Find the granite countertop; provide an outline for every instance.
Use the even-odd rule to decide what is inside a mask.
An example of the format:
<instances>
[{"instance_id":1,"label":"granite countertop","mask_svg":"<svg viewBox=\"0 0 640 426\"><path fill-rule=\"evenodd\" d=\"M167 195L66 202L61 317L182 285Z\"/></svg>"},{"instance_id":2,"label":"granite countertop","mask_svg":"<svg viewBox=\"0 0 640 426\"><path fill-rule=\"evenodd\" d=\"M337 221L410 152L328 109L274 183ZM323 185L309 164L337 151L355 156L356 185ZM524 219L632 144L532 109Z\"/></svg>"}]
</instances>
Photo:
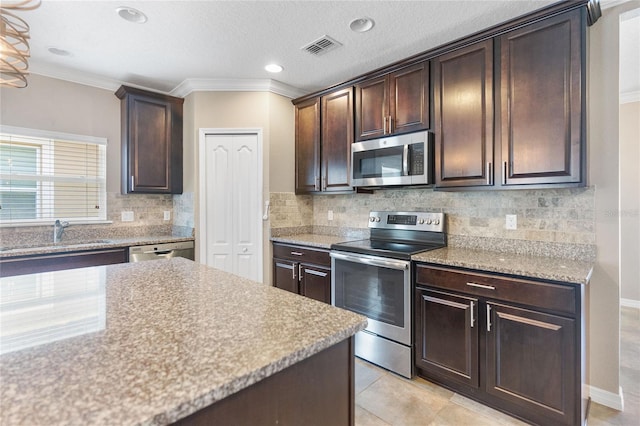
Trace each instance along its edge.
<instances>
[{"instance_id":1,"label":"granite countertop","mask_svg":"<svg viewBox=\"0 0 640 426\"><path fill-rule=\"evenodd\" d=\"M4 278L0 279L2 330L0 364L0 421L1 425L76 424L168 424L224 398L347 338L366 327L366 320L363 316L180 258L136 263L102 266ZM31 347L36 337L48 342Z\"/></svg>"},{"instance_id":2,"label":"granite countertop","mask_svg":"<svg viewBox=\"0 0 640 426\"><path fill-rule=\"evenodd\" d=\"M41 244L30 246L8 247L10 246L0 247L0 258L36 255L60 253L85 250L92 250L114 248L140 245L157 244L187 241L193 241L194 237L185 237L165 235L166 236L154 236L142 237L120 238L97 239L89 240L64 240L59 243Z\"/></svg>"},{"instance_id":3,"label":"granite countertop","mask_svg":"<svg viewBox=\"0 0 640 426\"><path fill-rule=\"evenodd\" d=\"M588 284L593 268L593 264L589 262L558 258L533 256L462 248L448 247L422 253L412 256L412 260L416 261L448 266L460 267L480 271L493 272L524 277L579 284Z\"/></svg>"},{"instance_id":4,"label":"granite countertop","mask_svg":"<svg viewBox=\"0 0 640 426\"><path fill-rule=\"evenodd\" d=\"M294 235L275 237L271 237L271 241L282 243L303 245L313 247L328 249L334 244L361 239L352 237L330 235L308 234L296 234Z\"/></svg>"},{"instance_id":5,"label":"granite countertop","mask_svg":"<svg viewBox=\"0 0 640 426\"><path fill-rule=\"evenodd\" d=\"M430 263L447 266L459 267L479 271L491 272L524 277L580 284L587 284L590 279L594 264L590 262L567 259L498 252L487 250L452 247L447 247L422 253L412 256L413 261ZM275 242L303 245L328 249L334 244L359 239L342 236L336 236L313 234L296 234L287 236L270 238Z\"/></svg>"}]
</instances>

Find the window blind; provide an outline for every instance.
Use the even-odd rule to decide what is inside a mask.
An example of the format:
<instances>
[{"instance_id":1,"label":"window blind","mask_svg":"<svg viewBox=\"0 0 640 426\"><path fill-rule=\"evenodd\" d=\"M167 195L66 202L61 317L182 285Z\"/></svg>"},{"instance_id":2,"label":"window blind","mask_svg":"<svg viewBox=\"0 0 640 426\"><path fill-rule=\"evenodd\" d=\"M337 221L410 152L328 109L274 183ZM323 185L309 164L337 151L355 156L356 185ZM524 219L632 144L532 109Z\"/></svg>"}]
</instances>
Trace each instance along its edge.
<instances>
[{"instance_id":1,"label":"window blind","mask_svg":"<svg viewBox=\"0 0 640 426\"><path fill-rule=\"evenodd\" d=\"M97 221L106 221L106 140L102 138L46 132L29 129L9 128L5 127L0 128L0 219L3 224L30 223L50 223L56 219L67 220L72 222Z\"/></svg>"}]
</instances>

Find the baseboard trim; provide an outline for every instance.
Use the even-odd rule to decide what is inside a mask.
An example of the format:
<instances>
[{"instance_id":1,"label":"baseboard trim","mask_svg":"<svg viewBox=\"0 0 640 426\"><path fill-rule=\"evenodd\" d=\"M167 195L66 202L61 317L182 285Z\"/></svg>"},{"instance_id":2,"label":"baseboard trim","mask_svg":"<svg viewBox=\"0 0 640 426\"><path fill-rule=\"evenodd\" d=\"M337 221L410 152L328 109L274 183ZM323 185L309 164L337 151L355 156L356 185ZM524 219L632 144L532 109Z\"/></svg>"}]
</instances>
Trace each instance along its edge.
<instances>
[{"instance_id":1,"label":"baseboard trim","mask_svg":"<svg viewBox=\"0 0 640 426\"><path fill-rule=\"evenodd\" d=\"M629 299L621 298L620 301L621 306L625 307L629 307L637 309L640 309L640 300Z\"/></svg>"},{"instance_id":2,"label":"baseboard trim","mask_svg":"<svg viewBox=\"0 0 640 426\"><path fill-rule=\"evenodd\" d=\"M619 411L624 411L624 401L622 387L619 388L619 393L617 394L607 391L601 389L590 385L589 390L590 396L593 402L600 404Z\"/></svg>"}]
</instances>

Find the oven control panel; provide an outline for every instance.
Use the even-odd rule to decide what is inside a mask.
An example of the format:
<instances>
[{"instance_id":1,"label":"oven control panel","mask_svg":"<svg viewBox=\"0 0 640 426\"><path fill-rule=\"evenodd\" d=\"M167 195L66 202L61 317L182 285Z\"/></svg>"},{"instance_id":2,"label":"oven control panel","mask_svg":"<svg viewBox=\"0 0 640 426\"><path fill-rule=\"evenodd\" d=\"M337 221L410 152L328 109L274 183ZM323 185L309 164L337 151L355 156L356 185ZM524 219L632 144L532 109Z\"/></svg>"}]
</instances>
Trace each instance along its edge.
<instances>
[{"instance_id":1,"label":"oven control panel","mask_svg":"<svg viewBox=\"0 0 640 426\"><path fill-rule=\"evenodd\" d=\"M444 232L445 220L445 214L433 212L406 212L384 211L371 211L369 217L369 228L388 229L398 229L437 232Z\"/></svg>"}]
</instances>

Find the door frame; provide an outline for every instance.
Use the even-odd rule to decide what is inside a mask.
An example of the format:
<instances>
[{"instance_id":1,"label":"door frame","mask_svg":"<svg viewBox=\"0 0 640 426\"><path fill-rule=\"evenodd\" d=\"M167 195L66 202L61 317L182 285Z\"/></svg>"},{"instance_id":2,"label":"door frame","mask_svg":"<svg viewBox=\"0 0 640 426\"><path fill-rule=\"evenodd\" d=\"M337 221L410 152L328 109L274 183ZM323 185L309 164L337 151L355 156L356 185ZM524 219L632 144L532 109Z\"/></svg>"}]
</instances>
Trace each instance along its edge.
<instances>
[{"instance_id":1,"label":"door frame","mask_svg":"<svg viewBox=\"0 0 640 426\"><path fill-rule=\"evenodd\" d=\"M198 223L198 227L196 231L196 250L199 262L206 265L207 253L206 239L207 219L207 197L205 181L206 179L206 137L213 135L255 135L257 139L258 169L258 193L259 201L257 204L258 210L254 213L258 231L258 239L255 244L259 249L259 253L256 257L259 262L257 266L258 272L257 282L263 282L264 244L263 237L264 231L262 207L264 205L263 174L263 132L262 128L200 128L198 142L198 210L199 214Z\"/></svg>"}]
</instances>

